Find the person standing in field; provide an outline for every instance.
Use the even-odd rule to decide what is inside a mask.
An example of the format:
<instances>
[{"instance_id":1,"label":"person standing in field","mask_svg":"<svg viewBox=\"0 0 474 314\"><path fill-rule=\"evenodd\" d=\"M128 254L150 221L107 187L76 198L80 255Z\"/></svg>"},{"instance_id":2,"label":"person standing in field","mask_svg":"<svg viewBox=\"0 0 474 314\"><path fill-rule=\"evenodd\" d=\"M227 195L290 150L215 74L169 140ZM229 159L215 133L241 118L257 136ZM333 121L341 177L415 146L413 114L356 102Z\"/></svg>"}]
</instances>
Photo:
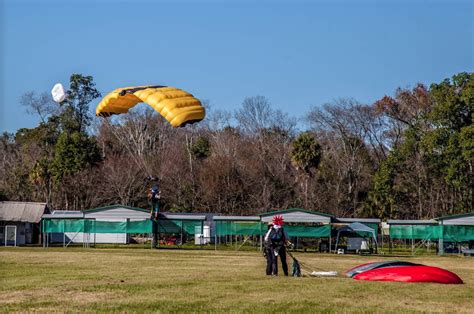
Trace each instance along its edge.
<instances>
[{"instance_id":1,"label":"person standing in field","mask_svg":"<svg viewBox=\"0 0 474 314\"><path fill-rule=\"evenodd\" d=\"M273 222L268 222L268 230L264 238L264 255L266 259L266 275L272 275L273 273L273 261L275 258L274 254L271 248L271 242L269 239L269 234L271 233L273 226Z\"/></svg>"},{"instance_id":2,"label":"person standing in field","mask_svg":"<svg viewBox=\"0 0 474 314\"><path fill-rule=\"evenodd\" d=\"M288 276L288 267L286 259L286 245L289 243L287 234L283 227L284 221L282 216L278 215L274 216L272 221L273 225L266 234L265 239L266 246L270 247L268 251L271 261L271 275L278 276L278 256L280 256L283 271L285 276ZM268 273L268 265L269 259L267 256L267 275Z\"/></svg>"}]
</instances>

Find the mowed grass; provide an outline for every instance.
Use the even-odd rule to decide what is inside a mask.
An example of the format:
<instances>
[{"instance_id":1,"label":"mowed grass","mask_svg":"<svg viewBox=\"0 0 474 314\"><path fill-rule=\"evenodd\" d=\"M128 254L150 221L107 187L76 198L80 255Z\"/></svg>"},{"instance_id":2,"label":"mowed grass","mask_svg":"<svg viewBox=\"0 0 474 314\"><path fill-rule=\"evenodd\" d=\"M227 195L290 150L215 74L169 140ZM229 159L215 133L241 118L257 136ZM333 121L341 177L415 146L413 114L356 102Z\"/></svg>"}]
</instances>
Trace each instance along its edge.
<instances>
[{"instance_id":1,"label":"mowed grass","mask_svg":"<svg viewBox=\"0 0 474 314\"><path fill-rule=\"evenodd\" d=\"M193 250L181 250L44 248L0 248L0 311L82 312L113 311L142 312L335 312L474 312L474 259L467 257L419 257L402 259L445 268L458 274L465 281L464 285L452 285L358 281L343 277L345 270L362 263L383 260L392 260L398 258L301 253L297 254L302 261L316 270L337 270L341 276L336 278L316 278L268 277L264 275L265 260L259 252L246 252Z\"/></svg>"}]
</instances>

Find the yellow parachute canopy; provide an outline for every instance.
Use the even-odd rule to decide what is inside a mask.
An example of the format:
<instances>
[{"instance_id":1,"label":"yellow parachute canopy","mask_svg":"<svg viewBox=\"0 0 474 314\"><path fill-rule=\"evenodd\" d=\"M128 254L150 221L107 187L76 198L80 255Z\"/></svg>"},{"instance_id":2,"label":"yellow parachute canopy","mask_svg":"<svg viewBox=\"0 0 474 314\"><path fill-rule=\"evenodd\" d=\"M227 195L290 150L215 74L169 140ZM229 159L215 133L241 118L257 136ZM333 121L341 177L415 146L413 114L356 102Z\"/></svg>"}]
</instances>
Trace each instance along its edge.
<instances>
[{"instance_id":1,"label":"yellow parachute canopy","mask_svg":"<svg viewBox=\"0 0 474 314\"><path fill-rule=\"evenodd\" d=\"M129 109L141 102L146 103L159 113L174 127L179 127L196 122L201 121L205 116L205 110L200 101L191 94L177 88L164 86L139 86L133 87L119 88L106 95L98 105L96 109L96 115L106 117L115 114L127 113Z\"/></svg>"}]
</instances>

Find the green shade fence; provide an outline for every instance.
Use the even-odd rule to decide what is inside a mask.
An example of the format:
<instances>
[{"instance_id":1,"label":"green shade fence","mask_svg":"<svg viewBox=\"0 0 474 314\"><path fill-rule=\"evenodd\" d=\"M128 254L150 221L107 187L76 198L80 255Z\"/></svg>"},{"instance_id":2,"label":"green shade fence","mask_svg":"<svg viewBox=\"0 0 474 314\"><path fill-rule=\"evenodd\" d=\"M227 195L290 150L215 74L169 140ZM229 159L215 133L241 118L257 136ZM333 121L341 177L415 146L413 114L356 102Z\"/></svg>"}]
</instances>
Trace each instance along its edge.
<instances>
[{"instance_id":1,"label":"green shade fence","mask_svg":"<svg viewBox=\"0 0 474 314\"><path fill-rule=\"evenodd\" d=\"M185 233L192 235L196 234L196 227L200 228L199 229L198 233L202 233L201 226L202 228L202 221L185 220L157 220L157 231L160 233L170 234L175 233L181 233L181 229Z\"/></svg>"},{"instance_id":2,"label":"green shade fence","mask_svg":"<svg viewBox=\"0 0 474 314\"><path fill-rule=\"evenodd\" d=\"M42 226L44 233L82 232L83 233L152 233L152 224L150 220L132 221L99 221L91 219L45 219Z\"/></svg>"},{"instance_id":3,"label":"green shade fence","mask_svg":"<svg viewBox=\"0 0 474 314\"><path fill-rule=\"evenodd\" d=\"M303 226L287 225L289 226L285 226L285 229L288 234L288 236L293 237L319 238L323 238L330 237L331 233L331 226L329 225L317 226Z\"/></svg>"},{"instance_id":4,"label":"green shade fence","mask_svg":"<svg viewBox=\"0 0 474 314\"><path fill-rule=\"evenodd\" d=\"M422 240L437 241L441 236L444 241L457 242L462 242L474 240L474 226L443 225L390 225L389 233L391 239L409 239Z\"/></svg>"},{"instance_id":5,"label":"green shade fence","mask_svg":"<svg viewBox=\"0 0 474 314\"><path fill-rule=\"evenodd\" d=\"M391 239L408 239L425 240L429 240L431 241L439 239L440 231L439 226L435 225L390 225L389 234Z\"/></svg>"},{"instance_id":6,"label":"green shade fence","mask_svg":"<svg viewBox=\"0 0 474 314\"><path fill-rule=\"evenodd\" d=\"M42 226L43 233L62 233L66 232L99 233L126 233L130 234L145 233L153 233L153 225L151 220L129 221L101 221L90 219L43 219ZM202 225L201 221L196 221L166 220L159 220L157 226L159 233L179 233L182 231L188 234L195 235L195 226L201 227Z\"/></svg>"},{"instance_id":7,"label":"green shade fence","mask_svg":"<svg viewBox=\"0 0 474 314\"><path fill-rule=\"evenodd\" d=\"M238 235L251 236L264 235L268 229L266 224L259 222L216 221L216 236L231 236ZM293 225L285 225L284 228L289 237L299 237L316 238L329 237L331 233L331 225L315 226Z\"/></svg>"},{"instance_id":8,"label":"green shade fence","mask_svg":"<svg viewBox=\"0 0 474 314\"><path fill-rule=\"evenodd\" d=\"M378 237L378 235L379 223L361 223L363 224L374 230L375 236L377 239ZM372 234L368 235L371 236L372 236Z\"/></svg>"},{"instance_id":9,"label":"green shade fence","mask_svg":"<svg viewBox=\"0 0 474 314\"><path fill-rule=\"evenodd\" d=\"M260 222L246 222L224 221L215 221L216 229L216 236L230 236L239 235L250 236L259 235L266 231L265 225Z\"/></svg>"},{"instance_id":10,"label":"green shade fence","mask_svg":"<svg viewBox=\"0 0 474 314\"><path fill-rule=\"evenodd\" d=\"M443 239L444 241L455 242L461 242L474 241L474 226L448 225L442 225L438 227L440 227L441 231L439 232L443 234Z\"/></svg>"}]
</instances>

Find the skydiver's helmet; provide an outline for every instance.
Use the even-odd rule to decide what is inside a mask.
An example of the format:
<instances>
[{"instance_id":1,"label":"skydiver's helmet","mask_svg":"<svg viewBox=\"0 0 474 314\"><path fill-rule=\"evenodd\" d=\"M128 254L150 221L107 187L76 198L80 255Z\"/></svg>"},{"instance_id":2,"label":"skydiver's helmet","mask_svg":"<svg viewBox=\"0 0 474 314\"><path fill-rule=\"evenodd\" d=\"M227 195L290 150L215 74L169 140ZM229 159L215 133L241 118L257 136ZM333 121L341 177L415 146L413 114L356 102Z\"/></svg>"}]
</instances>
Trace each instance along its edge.
<instances>
[{"instance_id":1,"label":"skydiver's helmet","mask_svg":"<svg viewBox=\"0 0 474 314\"><path fill-rule=\"evenodd\" d=\"M283 216L279 215L277 215L273 217L272 221L274 226L276 227L279 226L277 227L282 227L284 223L284 221Z\"/></svg>"}]
</instances>

